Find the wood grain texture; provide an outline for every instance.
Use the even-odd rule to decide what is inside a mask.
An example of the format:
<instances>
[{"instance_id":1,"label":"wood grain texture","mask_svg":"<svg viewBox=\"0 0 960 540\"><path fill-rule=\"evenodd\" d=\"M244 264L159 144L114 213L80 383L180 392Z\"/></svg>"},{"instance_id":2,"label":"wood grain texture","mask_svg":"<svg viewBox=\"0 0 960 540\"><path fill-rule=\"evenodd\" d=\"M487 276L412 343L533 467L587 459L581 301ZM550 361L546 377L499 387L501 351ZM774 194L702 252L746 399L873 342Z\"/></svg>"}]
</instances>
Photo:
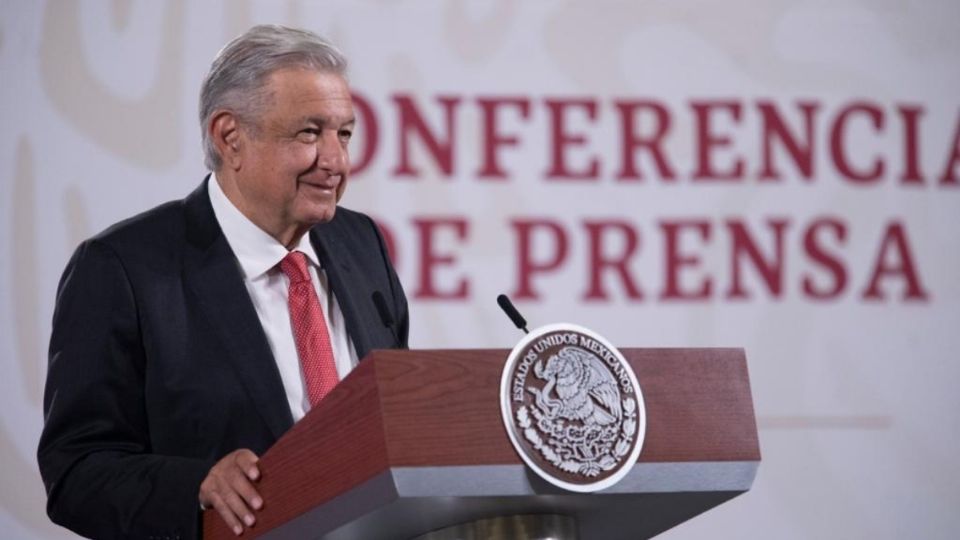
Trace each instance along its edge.
<instances>
[{"instance_id":1,"label":"wood grain texture","mask_svg":"<svg viewBox=\"0 0 960 540\"><path fill-rule=\"evenodd\" d=\"M499 401L501 371L509 351L504 349L468 350L374 351L324 400L262 457L260 489L266 503L253 532L254 537L332 499L391 467L521 464L502 425ZM760 452L745 357L743 349L620 349L636 373L643 392L647 416L647 431L639 462L760 461ZM204 539L234 538L213 512L205 512Z\"/></svg>"},{"instance_id":2,"label":"wood grain texture","mask_svg":"<svg viewBox=\"0 0 960 540\"><path fill-rule=\"evenodd\" d=\"M374 356L379 363L377 378L382 390L383 411L391 464L395 466L470 465L520 463L503 428L499 406L499 389L502 366L508 354L508 350L436 350L419 352L415 358L398 351L377 351ZM647 412L647 434L639 462L760 460L759 445L743 349L622 349L640 381Z\"/></svg>"},{"instance_id":3,"label":"wood grain texture","mask_svg":"<svg viewBox=\"0 0 960 540\"><path fill-rule=\"evenodd\" d=\"M383 411L391 464L395 466L417 466L474 465L520 463L502 424L499 402L500 373L508 354L507 350L431 350L418 352L415 358L398 351L379 351L373 354L379 365L377 374L382 390Z\"/></svg>"},{"instance_id":4,"label":"wood grain texture","mask_svg":"<svg viewBox=\"0 0 960 540\"><path fill-rule=\"evenodd\" d=\"M760 451L744 349L624 349L623 353L635 371L643 391L647 414L647 432L644 446L638 461L645 462L716 461L760 461Z\"/></svg>"}]
</instances>

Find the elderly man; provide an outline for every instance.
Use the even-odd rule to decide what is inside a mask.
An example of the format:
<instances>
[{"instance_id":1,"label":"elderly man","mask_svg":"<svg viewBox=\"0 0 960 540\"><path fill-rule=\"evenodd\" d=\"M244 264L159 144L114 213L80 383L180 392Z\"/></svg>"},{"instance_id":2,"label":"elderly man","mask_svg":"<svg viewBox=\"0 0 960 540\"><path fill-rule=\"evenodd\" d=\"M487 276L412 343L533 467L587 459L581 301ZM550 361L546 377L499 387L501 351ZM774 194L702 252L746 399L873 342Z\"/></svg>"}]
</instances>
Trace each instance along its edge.
<instances>
[{"instance_id":1,"label":"elderly man","mask_svg":"<svg viewBox=\"0 0 960 540\"><path fill-rule=\"evenodd\" d=\"M149 537L191 538L198 535L201 508L214 508L237 534L255 525L257 510L266 504L257 492L257 458L312 407L372 348L406 347L408 305L377 228L367 216L336 206L346 186L349 169L348 145L355 122L342 54L313 33L274 26L257 26L227 45L217 56L201 89L200 112L206 163L213 173L191 194L120 223L78 246L61 279L54 316L44 408L45 422L38 453L51 519L83 535L96 538ZM381 294L398 326L386 329L371 298Z\"/></svg>"}]
</instances>

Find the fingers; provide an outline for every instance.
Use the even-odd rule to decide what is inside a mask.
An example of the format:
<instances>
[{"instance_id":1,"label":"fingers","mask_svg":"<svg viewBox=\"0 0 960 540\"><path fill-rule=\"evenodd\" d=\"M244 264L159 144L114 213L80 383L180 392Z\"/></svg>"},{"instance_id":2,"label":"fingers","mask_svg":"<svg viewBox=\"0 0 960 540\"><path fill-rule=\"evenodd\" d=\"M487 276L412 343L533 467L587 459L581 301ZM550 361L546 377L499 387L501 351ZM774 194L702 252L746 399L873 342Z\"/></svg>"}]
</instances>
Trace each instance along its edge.
<instances>
[{"instance_id":1,"label":"fingers","mask_svg":"<svg viewBox=\"0 0 960 540\"><path fill-rule=\"evenodd\" d=\"M232 480L232 486L233 490L239 497L245 505L254 510L259 510L262 506L262 500L257 491L251 482L256 480L257 478L250 478L250 474L246 476L235 476ZM258 471L256 475L258 477Z\"/></svg>"},{"instance_id":2,"label":"fingers","mask_svg":"<svg viewBox=\"0 0 960 540\"><path fill-rule=\"evenodd\" d=\"M228 492L223 498L225 505L228 509L235 517L240 519L247 527L251 527L255 524L255 519L252 512L243 499L235 492ZM233 531L236 531L235 526Z\"/></svg>"},{"instance_id":3,"label":"fingers","mask_svg":"<svg viewBox=\"0 0 960 540\"><path fill-rule=\"evenodd\" d=\"M224 521L238 537L243 531L243 527L233 511L223 500L219 495L213 495L211 501L211 507L215 509Z\"/></svg>"},{"instance_id":4,"label":"fingers","mask_svg":"<svg viewBox=\"0 0 960 540\"><path fill-rule=\"evenodd\" d=\"M253 511L262 509L263 501L253 483L259 480L260 475L257 456L248 449L240 449L225 456L212 467L200 487L199 499L202 506L214 508L225 522L236 535L241 535L245 527L251 527L257 522Z\"/></svg>"},{"instance_id":5,"label":"fingers","mask_svg":"<svg viewBox=\"0 0 960 540\"><path fill-rule=\"evenodd\" d=\"M235 461L247 477L252 481L257 481L259 478L259 469L257 465L259 458L251 451L247 449L243 449L233 452L236 456Z\"/></svg>"},{"instance_id":6,"label":"fingers","mask_svg":"<svg viewBox=\"0 0 960 540\"><path fill-rule=\"evenodd\" d=\"M235 462L246 477L234 477L233 488L240 496L245 501L246 505L255 510L259 510L262 506L262 500L251 482L255 482L259 480L260 473L257 464L259 458L250 450L243 449L238 451Z\"/></svg>"}]
</instances>

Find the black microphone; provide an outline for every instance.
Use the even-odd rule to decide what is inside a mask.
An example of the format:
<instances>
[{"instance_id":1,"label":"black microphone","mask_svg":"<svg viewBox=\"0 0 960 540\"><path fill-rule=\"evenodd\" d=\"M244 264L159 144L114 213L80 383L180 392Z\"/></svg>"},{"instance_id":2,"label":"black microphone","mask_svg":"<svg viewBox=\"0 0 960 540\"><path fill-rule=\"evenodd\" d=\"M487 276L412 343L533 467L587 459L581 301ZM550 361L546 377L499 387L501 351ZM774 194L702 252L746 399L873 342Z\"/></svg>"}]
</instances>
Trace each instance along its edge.
<instances>
[{"instance_id":1,"label":"black microphone","mask_svg":"<svg viewBox=\"0 0 960 540\"><path fill-rule=\"evenodd\" d=\"M501 308L512 321L518 329L524 330L524 333L529 333L526 327L527 323L514 306L508 297L504 293L497 296L497 302Z\"/></svg>"},{"instance_id":2,"label":"black microphone","mask_svg":"<svg viewBox=\"0 0 960 540\"><path fill-rule=\"evenodd\" d=\"M398 348L401 344L395 327L395 322L383 295L378 289L372 293L372 300L376 308L383 325L389 329L395 341L395 344Z\"/></svg>"}]
</instances>

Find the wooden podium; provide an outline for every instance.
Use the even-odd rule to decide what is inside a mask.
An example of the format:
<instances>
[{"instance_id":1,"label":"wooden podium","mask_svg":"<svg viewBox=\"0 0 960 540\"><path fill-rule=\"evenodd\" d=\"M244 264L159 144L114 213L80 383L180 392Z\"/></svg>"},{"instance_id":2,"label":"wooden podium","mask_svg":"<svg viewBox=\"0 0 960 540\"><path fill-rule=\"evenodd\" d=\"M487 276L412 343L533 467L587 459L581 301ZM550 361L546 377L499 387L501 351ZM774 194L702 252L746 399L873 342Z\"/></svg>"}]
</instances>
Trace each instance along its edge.
<instances>
[{"instance_id":1,"label":"wooden podium","mask_svg":"<svg viewBox=\"0 0 960 540\"><path fill-rule=\"evenodd\" d=\"M743 349L621 349L642 386L647 416L647 435L637 464L623 480L607 490L590 494L566 492L546 482L527 469L511 445L501 419L499 396L501 371L509 351L505 350L379 350L372 353L313 410L262 456L259 489L266 502L256 524L244 537L279 539L323 539L406 540L450 525L496 516L528 514L562 514L576 517L581 539L648 538L749 490L761 459L745 357ZM204 514L204 539L236 538L214 511Z\"/></svg>"}]
</instances>

